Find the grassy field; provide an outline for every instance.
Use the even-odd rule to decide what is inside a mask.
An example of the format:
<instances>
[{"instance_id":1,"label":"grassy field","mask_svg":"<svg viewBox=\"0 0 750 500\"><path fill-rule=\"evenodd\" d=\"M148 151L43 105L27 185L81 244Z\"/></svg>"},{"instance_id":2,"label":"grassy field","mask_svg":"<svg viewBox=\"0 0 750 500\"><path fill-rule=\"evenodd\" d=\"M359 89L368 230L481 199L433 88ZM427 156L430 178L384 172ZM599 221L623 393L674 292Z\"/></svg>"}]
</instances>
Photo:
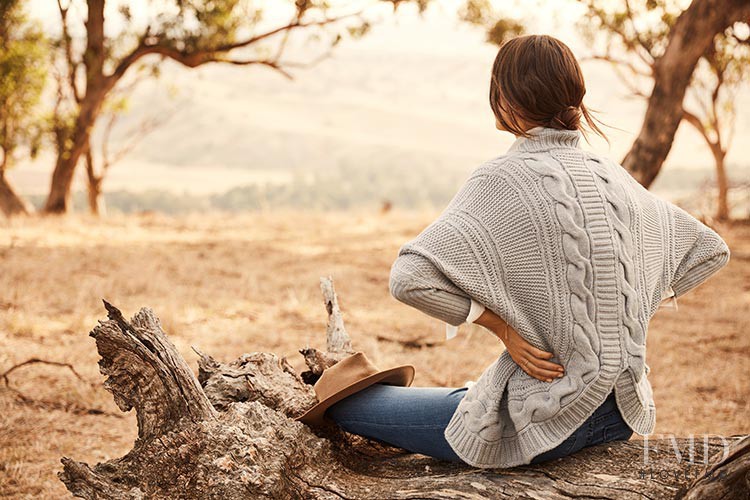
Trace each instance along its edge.
<instances>
[{"instance_id":1,"label":"grassy field","mask_svg":"<svg viewBox=\"0 0 750 500\"><path fill-rule=\"evenodd\" d=\"M411 362L417 369L414 385L460 386L476 377L498 355L499 343L479 326L463 326L458 337L445 343L443 324L397 302L388 293L388 271L400 245L418 233L437 213L345 213L323 214L292 212L236 216L210 215L174 218L156 215L112 217L102 221L79 217L56 219L23 218L0 222L0 373L30 357L72 364L83 380L64 367L33 364L18 369L9 375L10 388L0 382L0 496L35 498L63 498L67 492L56 476L62 455L93 463L118 457L130 449L137 431L133 414L121 415L101 384L94 343L87 333L105 315L100 299L105 298L130 316L144 305L155 309L171 339L193 367L197 364L192 345L226 362L247 351L270 351L287 357L298 370L305 366L297 350L307 345L323 347L326 317L318 286L319 276L332 275L354 345L382 367ZM750 335L750 224L717 227L733 251L728 268L679 300L679 311L661 310L651 322L648 340L648 359L657 407L657 433L726 435L750 432ZM413 349L387 339L435 341L434 347Z\"/></svg>"}]
</instances>

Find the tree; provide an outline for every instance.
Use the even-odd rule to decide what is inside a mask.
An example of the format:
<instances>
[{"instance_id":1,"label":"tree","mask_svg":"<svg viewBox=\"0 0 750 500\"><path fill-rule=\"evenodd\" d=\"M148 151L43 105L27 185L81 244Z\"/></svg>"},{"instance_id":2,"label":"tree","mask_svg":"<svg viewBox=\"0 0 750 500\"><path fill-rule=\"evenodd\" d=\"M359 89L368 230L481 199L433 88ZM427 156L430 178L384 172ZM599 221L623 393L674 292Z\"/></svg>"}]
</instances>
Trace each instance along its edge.
<instances>
[{"instance_id":1,"label":"tree","mask_svg":"<svg viewBox=\"0 0 750 500\"><path fill-rule=\"evenodd\" d=\"M644 77L654 84L649 91L639 91L648 101L647 109L639 135L622 161L623 166L645 187L649 187L656 177L671 148L677 128L684 117L683 102L699 60L715 48L714 40L718 36L738 38L732 29L737 22L747 25L750 20L750 3L746 0L694 0L683 12L675 2L667 0L642 0L634 7L634 0L623 0L614 4L593 0L576 0L588 8L582 24L585 33L594 38L601 33L609 40L606 54L594 54L592 58L609 60L632 76ZM522 23L506 19L494 11L490 0L469 0L461 14L464 19L484 26L487 30L487 41L500 46L508 37L523 33ZM611 52L614 46L625 51L625 57ZM624 79L629 79L621 70Z\"/></svg>"},{"instance_id":2,"label":"tree","mask_svg":"<svg viewBox=\"0 0 750 500\"><path fill-rule=\"evenodd\" d=\"M606 50L589 58L609 61L633 94L648 100L648 107L640 134L622 164L647 188L655 179L671 147L679 123L684 119L702 134L713 154L717 171L718 197L717 219L728 219L727 193L728 189L724 161L729 143L721 129L731 131L733 124L735 91L748 67L747 41L739 38L738 32L747 29L750 18L750 4L723 0L696 0L683 12L675 2L667 0L647 0L638 4L625 0L608 8L593 0L579 0L587 6L587 14L581 25L592 46L599 37L605 38ZM685 100L686 94L691 94L699 109L691 111ZM647 81L654 87L651 91L643 89Z\"/></svg>"},{"instance_id":3,"label":"tree","mask_svg":"<svg viewBox=\"0 0 750 500\"><path fill-rule=\"evenodd\" d=\"M715 218L721 221L730 219L730 209L728 197L729 183L725 165L725 159L733 138L735 130L736 104L735 98L738 87L745 81L750 71L750 39L746 38L740 39L736 33L736 27L732 27L723 36L717 37L715 43L701 61L704 70L698 73L690 88L694 93L695 111L690 111L690 106L686 103L684 107L684 119L698 131L706 142L713 155L716 169L717 199Z\"/></svg>"},{"instance_id":4,"label":"tree","mask_svg":"<svg viewBox=\"0 0 750 500\"><path fill-rule=\"evenodd\" d=\"M683 117L683 101L694 70L700 58L710 49L715 37L736 22L748 22L750 18L750 3L746 0L694 0L688 8L678 17L670 31L669 40L665 49L654 64L654 85L650 95L644 121L638 136L622 163L644 186L648 187L656 177L671 148L676 131Z\"/></svg>"},{"instance_id":5,"label":"tree","mask_svg":"<svg viewBox=\"0 0 750 500\"><path fill-rule=\"evenodd\" d=\"M126 74L145 57L152 55L170 59L191 69L209 63L222 63L238 65L263 65L291 78L290 69L310 65L329 52L342 38L346 29L353 36L362 36L370 26L360 11L340 13L348 4L333 10L325 0L291 0L283 4L289 7L289 21L270 28L263 26L263 8L243 0L185 1L151 2L147 22L137 23L126 3L121 6L117 15L126 27L121 33L111 36L104 30L106 0L86 0L85 40L78 51L68 27L70 3L64 5L61 0L59 4L62 22L67 74L73 102L71 119L60 122L69 124L71 129L57 128L56 138L59 148L45 209L49 213L63 213L69 208L71 186L76 165L89 148L89 139L106 99ZM309 44L322 50L304 62L287 60L283 57L293 32L302 32L315 36L328 26L336 28L321 43L307 44L302 50L310 53ZM416 3L422 12L430 0L381 0L396 7L409 1Z\"/></svg>"},{"instance_id":6,"label":"tree","mask_svg":"<svg viewBox=\"0 0 750 500\"><path fill-rule=\"evenodd\" d=\"M0 163L0 208L7 216L29 212L28 204L14 191L5 174L13 165L18 148L25 147L34 155L38 152L41 135L41 119L37 112L37 108L44 85L46 73L45 63L46 58L44 37L39 27L29 23L20 6L20 2L15 0L0 2L0 91L0 148L2 156Z\"/></svg>"},{"instance_id":7,"label":"tree","mask_svg":"<svg viewBox=\"0 0 750 500\"><path fill-rule=\"evenodd\" d=\"M260 64L271 68L292 79L291 69L312 66L328 56L346 31L351 37L360 37L368 32L370 24L360 11L334 16L326 0L286 0L291 16L286 24L265 31L257 30L264 12L243 0L223 0L211 3L174 1L175 9L163 4L152 13L151 21L140 29L136 28L108 37L103 34L105 0L88 0L88 17L84 24L85 40L76 40L71 34L69 12L74 0L58 0L61 23L61 37L55 42L57 66L63 68L64 78L57 78L58 96L52 128L57 159L45 210L51 214L68 210L73 173L80 158L84 158L86 166L90 209L95 212L102 206L101 187L108 166L95 167L96 159L91 153L91 135L104 109L117 109L106 103L132 68L145 66L144 59L151 54L161 56L158 61L151 60L151 71L156 74L161 60L171 59L189 68L215 62L239 65ZM335 28L326 41L314 44L320 51L303 62L282 59L292 33L302 31L314 39L320 34L315 30L330 26ZM496 41L523 32L523 26L514 20L499 20L487 36ZM478 24L480 11L487 8L485 0L466 0L461 14L464 20ZM394 11L408 3L415 4L420 14L426 10L431 0L377 0L392 5ZM121 6L118 13L125 25L132 25L133 17L128 6ZM138 135L142 136L153 127L146 123ZM255 50L255 57L243 57L248 50Z\"/></svg>"}]
</instances>

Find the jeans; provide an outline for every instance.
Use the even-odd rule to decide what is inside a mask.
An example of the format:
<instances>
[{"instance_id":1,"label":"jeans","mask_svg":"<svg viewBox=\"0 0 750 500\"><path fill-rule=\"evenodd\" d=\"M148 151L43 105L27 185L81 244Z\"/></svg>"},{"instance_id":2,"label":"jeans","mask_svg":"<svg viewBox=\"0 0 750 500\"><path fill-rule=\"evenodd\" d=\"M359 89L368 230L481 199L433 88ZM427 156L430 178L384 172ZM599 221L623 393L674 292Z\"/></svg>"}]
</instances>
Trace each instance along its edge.
<instances>
[{"instance_id":1,"label":"jeans","mask_svg":"<svg viewBox=\"0 0 750 500\"><path fill-rule=\"evenodd\" d=\"M530 463L534 464L560 458L574 453L585 447L592 446L616 440L627 440L632 436L633 432L623 419L616 403L614 392L611 392L600 407L576 430L558 446L535 457Z\"/></svg>"},{"instance_id":2,"label":"jeans","mask_svg":"<svg viewBox=\"0 0 750 500\"><path fill-rule=\"evenodd\" d=\"M373 439L417 453L443 460L463 463L445 439L444 431L468 388L424 387L406 387L381 384L374 384L337 402L326 410L326 416L332 419L345 431ZM613 392L597 410L576 430L558 446L535 457L531 463L537 463L567 456L585 447L615 440L627 440L633 432L624 421L616 405Z\"/></svg>"}]
</instances>

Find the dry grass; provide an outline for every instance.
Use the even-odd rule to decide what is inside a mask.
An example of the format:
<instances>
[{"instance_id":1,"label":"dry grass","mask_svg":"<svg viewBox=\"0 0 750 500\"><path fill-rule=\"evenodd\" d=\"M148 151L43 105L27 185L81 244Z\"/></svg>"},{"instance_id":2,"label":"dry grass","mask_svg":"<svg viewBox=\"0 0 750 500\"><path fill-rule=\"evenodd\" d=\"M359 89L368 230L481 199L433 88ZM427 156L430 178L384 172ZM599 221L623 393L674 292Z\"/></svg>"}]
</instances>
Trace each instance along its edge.
<instances>
[{"instance_id":1,"label":"dry grass","mask_svg":"<svg viewBox=\"0 0 750 500\"><path fill-rule=\"evenodd\" d=\"M388 295L388 271L399 246L428 223L436 213L342 214L279 213L231 217L207 216L173 219L159 216L115 217L100 221L74 217L63 219L17 219L0 225L0 372L32 356L70 363L93 385L79 381L66 369L32 364L11 375L12 386L42 403L21 402L13 391L0 387L0 496L44 498L65 496L65 489L55 476L62 455L94 463L119 456L130 449L136 432L133 415L120 416L109 395L101 388L93 340L86 334L104 314L100 299L106 298L131 316L141 306L153 307L182 354L195 367L191 344L226 361L248 351L270 351L286 356L299 369L304 365L297 349L308 344L323 346L325 317L318 287L318 276L333 275L345 317L356 346L383 367L406 362L417 366L415 385L461 385L474 378L496 357L499 343L478 327L464 327L457 338L442 346L443 325L397 302ZM648 358L658 411L656 433L713 433L722 434L749 433L750 359L750 225L719 228L734 252L728 268L680 300L679 312L661 311L652 321L648 344ZM378 334L401 339L421 337L438 343L434 348L406 349L397 343L377 341ZM86 414L86 409L104 410L108 414Z\"/></svg>"}]
</instances>

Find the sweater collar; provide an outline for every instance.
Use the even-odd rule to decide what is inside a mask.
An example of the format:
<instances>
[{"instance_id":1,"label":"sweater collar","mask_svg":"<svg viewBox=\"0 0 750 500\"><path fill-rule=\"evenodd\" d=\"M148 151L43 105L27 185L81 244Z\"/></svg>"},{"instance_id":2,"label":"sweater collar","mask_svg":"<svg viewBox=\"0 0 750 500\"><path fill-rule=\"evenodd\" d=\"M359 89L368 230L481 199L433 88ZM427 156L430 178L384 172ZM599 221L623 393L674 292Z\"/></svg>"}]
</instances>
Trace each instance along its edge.
<instances>
[{"instance_id":1,"label":"sweater collar","mask_svg":"<svg viewBox=\"0 0 750 500\"><path fill-rule=\"evenodd\" d=\"M532 136L527 138L522 136L517 137L510 147L508 151L539 152L562 147L565 148L580 148L580 139L582 134L579 129L573 130L559 129L541 126L537 126L526 131Z\"/></svg>"}]
</instances>

